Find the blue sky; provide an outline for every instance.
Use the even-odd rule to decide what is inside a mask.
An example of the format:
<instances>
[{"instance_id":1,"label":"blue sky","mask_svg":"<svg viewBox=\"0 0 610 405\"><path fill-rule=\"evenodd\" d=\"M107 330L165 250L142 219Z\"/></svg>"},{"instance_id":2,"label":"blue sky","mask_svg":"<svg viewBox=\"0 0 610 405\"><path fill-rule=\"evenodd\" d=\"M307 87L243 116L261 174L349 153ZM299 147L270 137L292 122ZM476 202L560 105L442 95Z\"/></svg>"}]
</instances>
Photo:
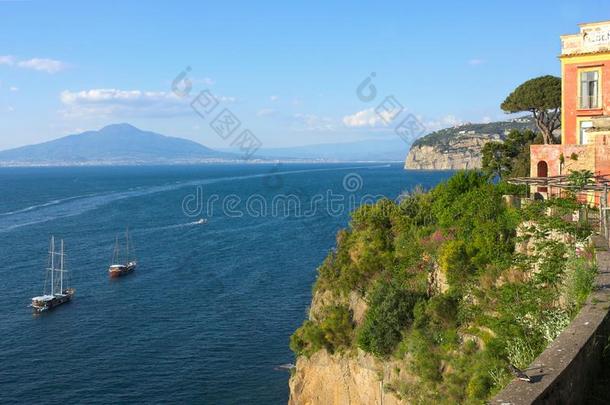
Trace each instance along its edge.
<instances>
[{"instance_id":1,"label":"blue sky","mask_svg":"<svg viewBox=\"0 0 610 405\"><path fill-rule=\"evenodd\" d=\"M191 139L215 148L229 147L189 106L189 98L207 88L258 137L266 148L372 139L389 139L394 136L392 126L385 126L372 110L387 96L392 95L430 131L460 122L478 122L505 118L498 106L512 88L525 80L543 74L559 75L559 35L578 32L577 23L610 19L610 12L602 0L578 1L453 1L285 2L196 2L142 1L103 2L0 0L0 149L43 141L117 122L128 122L141 128ZM193 91L188 97L180 98L170 91L173 79L189 65ZM356 97L356 87L373 71L376 75L374 81L379 96L370 103Z\"/></svg>"}]
</instances>

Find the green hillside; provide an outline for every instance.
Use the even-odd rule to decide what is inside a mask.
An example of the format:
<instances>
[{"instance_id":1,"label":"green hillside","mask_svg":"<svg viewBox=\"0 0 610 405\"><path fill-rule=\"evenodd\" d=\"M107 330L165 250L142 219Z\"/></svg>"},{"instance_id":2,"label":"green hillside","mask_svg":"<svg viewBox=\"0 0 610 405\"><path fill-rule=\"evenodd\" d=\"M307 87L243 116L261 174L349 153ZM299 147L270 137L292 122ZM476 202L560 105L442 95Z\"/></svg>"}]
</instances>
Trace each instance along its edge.
<instances>
[{"instance_id":1,"label":"green hillside","mask_svg":"<svg viewBox=\"0 0 610 405\"><path fill-rule=\"evenodd\" d=\"M528 129L536 131L536 125L531 117L524 117L512 120L477 124L468 124L440 130L433 132L415 141L412 147L421 146L438 146L447 145L450 140L461 137L483 135L499 135L503 139L507 132L514 129L519 130L523 130Z\"/></svg>"}]
</instances>

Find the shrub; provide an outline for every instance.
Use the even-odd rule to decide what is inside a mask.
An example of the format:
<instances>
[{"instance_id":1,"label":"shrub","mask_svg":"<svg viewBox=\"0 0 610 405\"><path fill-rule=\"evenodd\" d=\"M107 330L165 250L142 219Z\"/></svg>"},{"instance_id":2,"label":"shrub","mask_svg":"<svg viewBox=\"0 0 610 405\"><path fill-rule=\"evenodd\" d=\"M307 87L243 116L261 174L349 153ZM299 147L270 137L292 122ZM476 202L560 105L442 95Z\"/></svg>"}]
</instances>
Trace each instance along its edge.
<instances>
[{"instance_id":1,"label":"shrub","mask_svg":"<svg viewBox=\"0 0 610 405\"><path fill-rule=\"evenodd\" d=\"M555 240L549 239L538 242L536 247L540 253L539 272L535 274L535 279L538 284L545 285L555 285L561 280L565 267L567 251L568 253L567 246L563 243Z\"/></svg>"},{"instance_id":2,"label":"shrub","mask_svg":"<svg viewBox=\"0 0 610 405\"><path fill-rule=\"evenodd\" d=\"M406 339L405 345L408 349L408 352L412 355L411 368L414 373L420 377L423 381L438 382L442 379L441 370L441 361L440 357L436 352L432 343L426 335L425 331L418 329L413 329Z\"/></svg>"},{"instance_id":3,"label":"shrub","mask_svg":"<svg viewBox=\"0 0 610 405\"><path fill-rule=\"evenodd\" d=\"M358 346L365 351L380 356L384 356L390 354L401 339L403 329L413 321L413 307L419 297L408 290L403 289L393 284L380 281L373 289L368 298L369 307L363 323L358 332L357 337Z\"/></svg>"},{"instance_id":4,"label":"shrub","mask_svg":"<svg viewBox=\"0 0 610 405\"><path fill-rule=\"evenodd\" d=\"M509 358L510 363L519 368L525 368L535 359L536 355L540 352L540 348L537 347L530 341L526 338L522 337L515 337L507 341L506 349L508 360Z\"/></svg>"},{"instance_id":5,"label":"shrub","mask_svg":"<svg viewBox=\"0 0 610 405\"><path fill-rule=\"evenodd\" d=\"M431 322L444 328L448 328L453 327L456 323L458 307L459 302L457 297L453 295L443 294L444 295L439 295L432 298L428 301L427 310Z\"/></svg>"},{"instance_id":6,"label":"shrub","mask_svg":"<svg viewBox=\"0 0 610 405\"><path fill-rule=\"evenodd\" d=\"M474 374L468 383L466 390L466 393L469 399L476 399L480 400L485 399L490 390L493 386L493 382L492 377L486 374L479 372Z\"/></svg>"},{"instance_id":7,"label":"shrub","mask_svg":"<svg viewBox=\"0 0 610 405\"><path fill-rule=\"evenodd\" d=\"M314 321L306 320L303 325L294 332L290 339L290 348L297 356L304 355L308 357L319 350L324 346L324 333L319 326Z\"/></svg>"},{"instance_id":8,"label":"shrub","mask_svg":"<svg viewBox=\"0 0 610 405\"><path fill-rule=\"evenodd\" d=\"M435 188L432 192L434 201L432 205L433 212L439 223L443 227L452 227L456 225L455 220L465 214L471 213L473 209L467 209L470 207L464 207L463 200L465 195L478 189L487 184L486 178L481 172L471 171L460 171L448 180Z\"/></svg>"},{"instance_id":9,"label":"shrub","mask_svg":"<svg viewBox=\"0 0 610 405\"><path fill-rule=\"evenodd\" d=\"M466 248L466 244L461 240L450 240L442 246L439 256L439 264L441 269L445 272L448 281L451 286L457 286L462 285L465 280L471 275L472 270Z\"/></svg>"},{"instance_id":10,"label":"shrub","mask_svg":"<svg viewBox=\"0 0 610 405\"><path fill-rule=\"evenodd\" d=\"M571 310L577 310L583 305L593 288L594 281L597 273L597 267L591 262L584 258L571 255L567 260L563 286L563 295L566 302L566 306Z\"/></svg>"},{"instance_id":11,"label":"shrub","mask_svg":"<svg viewBox=\"0 0 610 405\"><path fill-rule=\"evenodd\" d=\"M320 324L320 328L324 335L324 343L326 348L331 352L344 349L350 347L353 339L354 331L354 326L352 320L352 316L347 306L337 305L325 308L324 317Z\"/></svg>"},{"instance_id":12,"label":"shrub","mask_svg":"<svg viewBox=\"0 0 610 405\"><path fill-rule=\"evenodd\" d=\"M339 305L335 305L324 308L322 315L322 319L319 323L309 320L304 322L302 326L296 330L290 339L290 349L297 355L303 355L308 356L323 348L332 353L343 350L350 347L353 339L354 331L354 327L350 311L346 306Z\"/></svg>"}]
</instances>

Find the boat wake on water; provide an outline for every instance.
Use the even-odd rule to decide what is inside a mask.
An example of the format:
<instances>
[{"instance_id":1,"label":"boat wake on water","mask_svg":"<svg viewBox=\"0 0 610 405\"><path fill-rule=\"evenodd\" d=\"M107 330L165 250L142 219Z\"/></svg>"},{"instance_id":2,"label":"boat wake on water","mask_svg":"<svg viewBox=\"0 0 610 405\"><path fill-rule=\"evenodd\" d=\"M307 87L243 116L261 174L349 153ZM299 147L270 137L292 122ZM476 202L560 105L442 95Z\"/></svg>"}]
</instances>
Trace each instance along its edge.
<instances>
[{"instance_id":1,"label":"boat wake on water","mask_svg":"<svg viewBox=\"0 0 610 405\"><path fill-rule=\"evenodd\" d=\"M157 227L146 228L140 231L141 232L149 232L165 230L182 228L196 226L200 225L204 225L208 223L208 219L203 218L196 221L189 222L176 224L168 225Z\"/></svg>"},{"instance_id":2,"label":"boat wake on water","mask_svg":"<svg viewBox=\"0 0 610 405\"><path fill-rule=\"evenodd\" d=\"M14 211L0 214L0 234L22 227L50 221L57 219L79 215L119 200L134 198L180 189L185 187L212 184L228 181L235 181L256 178L261 178L274 176L326 171L349 170L365 169L379 167L381 165L371 165L367 166L356 166L336 168L328 168L280 171L202 180L196 180L150 187L130 189L126 191L121 191L72 197Z\"/></svg>"},{"instance_id":3,"label":"boat wake on water","mask_svg":"<svg viewBox=\"0 0 610 405\"><path fill-rule=\"evenodd\" d=\"M41 208L43 208L63 203L64 202L77 199L92 196L96 194L86 194L84 195L74 196L61 199L57 199L53 200L43 203L12 211L4 212L0 212L0 217L28 212Z\"/></svg>"},{"instance_id":4,"label":"boat wake on water","mask_svg":"<svg viewBox=\"0 0 610 405\"><path fill-rule=\"evenodd\" d=\"M286 363L288 364L282 364L278 366L274 367L274 370L279 371L289 371L296 367L295 365L291 363Z\"/></svg>"}]
</instances>

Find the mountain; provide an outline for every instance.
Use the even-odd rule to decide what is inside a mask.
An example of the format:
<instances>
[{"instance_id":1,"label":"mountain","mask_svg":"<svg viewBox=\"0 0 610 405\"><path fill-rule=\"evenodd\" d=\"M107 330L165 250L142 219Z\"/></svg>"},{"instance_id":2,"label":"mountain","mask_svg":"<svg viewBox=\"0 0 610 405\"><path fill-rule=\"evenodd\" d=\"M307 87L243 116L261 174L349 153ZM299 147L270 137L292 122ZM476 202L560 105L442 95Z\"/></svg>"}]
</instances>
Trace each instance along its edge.
<instances>
[{"instance_id":1,"label":"mountain","mask_svg":"<svg viewBox=\"0 0 610 405\"><path fill-rule=\"evenodd\" d=\"M533 117L523 117L507 121L494 122L483 124L468 124L440 130L427 135L414 142L406 158L405 169L430 170L452 170L481 168L481 150L488 141L502 141L511 130L523 130L528 129L537 131Z\"/></svg>"},{"instance_id":2,"label":"mountain","mask_svg":"<svg viewBox=\"0 0 610 405\"><path fill-rule=\"evenodd\" d=\"M21 147L0 152L0 165L76 165L99 164L129 164L199 162L229 159L237 159L236 155L213 150L190 140L166 136L153 132L141 130L131 125L125 123L109 125L97 131L88 131L78 134L71 135L43 143Z\"/></svg>"}]
</instances>

